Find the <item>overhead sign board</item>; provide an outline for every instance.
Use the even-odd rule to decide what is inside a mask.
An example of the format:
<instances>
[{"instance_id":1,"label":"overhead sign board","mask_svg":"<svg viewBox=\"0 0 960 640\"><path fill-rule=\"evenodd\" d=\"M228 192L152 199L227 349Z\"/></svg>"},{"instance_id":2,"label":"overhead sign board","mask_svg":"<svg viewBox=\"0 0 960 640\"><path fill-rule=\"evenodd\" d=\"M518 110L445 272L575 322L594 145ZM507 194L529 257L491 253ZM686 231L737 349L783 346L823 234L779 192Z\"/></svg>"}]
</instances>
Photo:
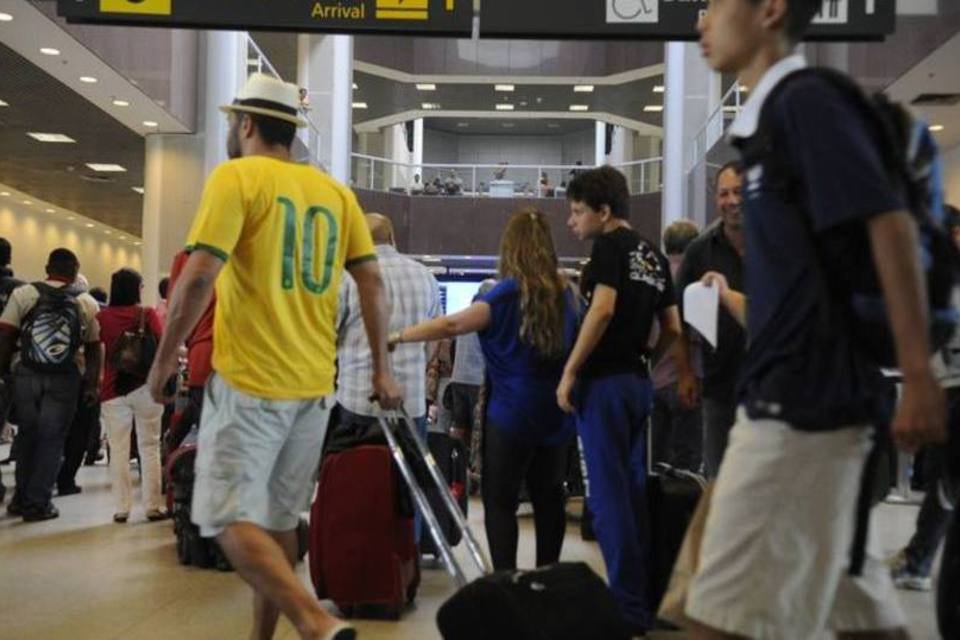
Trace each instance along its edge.
<instances>
[{"instance_id":1,"label":"overhead sign board","mask_svg":"<svg viewBox=\"0 0 960 640\"><path fill-rule=\"evenodd\" d=\"M482 0L480 20L480 34L487 37L542 38L562 39L571 38L672 40L698 40L697 23L708 4L707 0ZM824 0L822 8L808 34L810 40L877 40L894 32L896 14L895 0Z\"/></svg>"},{"instance_id":2,"label":"overhead sign board","mask_svg":"<svg viewBox=\"0 0 960 640\"><path fill-rule=\"evenodd\" d=\"M473 0L166 0L58 0L58 13L70 22L244 30L281 30L303 32L369 33L412 33L428 35L469 36L472 32Z\"/></svg>"}]
</instances>

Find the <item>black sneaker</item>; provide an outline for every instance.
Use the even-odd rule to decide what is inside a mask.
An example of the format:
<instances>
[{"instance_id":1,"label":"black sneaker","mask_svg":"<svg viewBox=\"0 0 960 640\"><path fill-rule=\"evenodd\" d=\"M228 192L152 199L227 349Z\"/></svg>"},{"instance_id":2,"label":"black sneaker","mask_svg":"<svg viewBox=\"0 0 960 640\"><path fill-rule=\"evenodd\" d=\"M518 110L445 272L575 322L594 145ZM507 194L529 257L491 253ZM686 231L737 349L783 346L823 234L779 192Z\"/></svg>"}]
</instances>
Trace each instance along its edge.
<instances>
[{"instance_id":1,"label":"black sneaker","mask_svg":"<svg viewBox=\"0 0 960 640\"><path fill-rule=\"evenodd\" d=\"M11 516L18 517L23 515L23 505L15 499L17 498L15 496L8 505L7 508L7 515Z\"/></svg>"},{"instance_id":2,"label":"black sneaker","mask_svg":"<svg viewBox=\"0 0 960 640\"><path fill-rule=\"evenodd\" d=\"M22 518L24 522L39 522L58 518L60 514L56 507L51 504L49 504L43 507L36 507L24 510Z\"/></svg>"},{"instance_id":3,"label":"black sneaker","mask_svg":"<svg viewBox=\"0 0 960 640\"><path fill-rule=\"evenodd\" d=\"M60 488L58 488L58 496L64 496L74 495L82 493L82 487L75 484L74 485Z\"/></svg>"}]
</instances>

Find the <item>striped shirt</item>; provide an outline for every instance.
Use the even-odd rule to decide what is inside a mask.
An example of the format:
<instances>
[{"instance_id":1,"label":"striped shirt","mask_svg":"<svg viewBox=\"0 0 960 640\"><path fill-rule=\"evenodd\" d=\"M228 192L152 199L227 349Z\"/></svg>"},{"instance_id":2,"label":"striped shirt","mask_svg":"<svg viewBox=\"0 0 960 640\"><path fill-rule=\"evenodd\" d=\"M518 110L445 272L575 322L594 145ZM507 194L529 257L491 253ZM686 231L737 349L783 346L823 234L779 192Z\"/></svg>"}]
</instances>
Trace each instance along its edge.
<instances>
[{"instance_id":1,"label":"striped shirt","mask_svg":"<svg viewBox=\"0 0 960 640\"><path fill-rule=\"evenodd\" d=\"M373 360L362 317L357 284L345 273L339 296L338 335L338 376L337 401L350 412L366 416L376 415L369 398L372 393ZM377 245L378 263L384 284L387 301L391 309L389 331L394 332L438 316L441 310L439 286L429 270L417 262L400 254L392 245ZM404 391L404 406L413 418L426 414L426 366L427 344L402 344L390 355L391 367L395 378Z\"/></svg>"}]
</instances>

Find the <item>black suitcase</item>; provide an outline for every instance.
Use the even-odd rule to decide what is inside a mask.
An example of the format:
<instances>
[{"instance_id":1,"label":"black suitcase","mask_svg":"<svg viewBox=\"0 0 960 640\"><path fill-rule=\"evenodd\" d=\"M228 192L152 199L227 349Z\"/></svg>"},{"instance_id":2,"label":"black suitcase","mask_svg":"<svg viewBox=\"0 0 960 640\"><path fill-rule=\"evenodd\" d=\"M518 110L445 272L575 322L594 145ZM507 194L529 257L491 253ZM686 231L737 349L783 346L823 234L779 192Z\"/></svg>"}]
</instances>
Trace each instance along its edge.
<instances>
[{"instance_id":1,"label":"black suitcase","mask_svg":"<svg viewBox=\"0 0 960 640\"><path fill-rule=\"evenodd\" d=\"M427 445L460 508L462 514L466 517L468 509L468 489L467 484L468 462L466 448L461 441L445 433L430 431L427 435ZM437 517L438 521L446 539L451 546L457 546L463 537L453 517L444 507L443 500L438 489L429 483L423 482L426 496ZM430 535L421 535L420 554L437 557L438 552L435 543Z\"/></svg>"},{"instance_id":2,"label":"black suitcase","mask_svg":"<svg viewBox=\"0 0 960 640\"><path fill-rule=\"evenodd\" d=\"M648 477L647 491L649 514L651 551L650 582L648 596L649 602L657 608L667 590L674 566L688 527L707 483L703 476L689 471L678 469L659 462Z\"/></svg>"},{"instance_id":3,"label":"black suitcase","mask_svg":"<svg viewBox=\"0 0 960 640\"><path fill-rule=\"evenodd\" d=\"M501 572L483 577L462 589L442 606L438 613L438 626L444 640L629 640L631 635L607 586L585 563L561 563L543 569L527 572Z\"/></svg>"}]
</instances>

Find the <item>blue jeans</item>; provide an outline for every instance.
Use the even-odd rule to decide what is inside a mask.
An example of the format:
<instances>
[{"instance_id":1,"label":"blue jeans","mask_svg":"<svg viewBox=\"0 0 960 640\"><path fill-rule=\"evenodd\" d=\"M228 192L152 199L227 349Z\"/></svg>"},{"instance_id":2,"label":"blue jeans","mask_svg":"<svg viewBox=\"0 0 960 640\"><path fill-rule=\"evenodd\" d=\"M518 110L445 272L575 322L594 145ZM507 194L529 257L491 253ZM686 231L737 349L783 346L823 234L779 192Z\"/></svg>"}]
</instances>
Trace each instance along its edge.
<instances>
[{"instance_id":1,"label":"blue jeans","mask_svg":"<svg viewBox=\"0 0 960 640\"><path fill-rule=\"evenodd\" d=\"M593 514L594 529L606 564L611 590L623 616L636 634L644 632L652 626L653 617L647 592L650 549L646 492L647 471L646 456L646 428L652 405L652 384L635 373L583 379L577 394L577 427L582 442L589 480L589 507Z\"/></svg>"},{"instance_id":2,"label":"blue jeans","mask_svg":"<svg viewBox=\"0 0 960 640\"><path fill-rule=\"evenodd\" d=\"M54 485L56 481L62 464L65 439L77 409L82 377L78 372L58 374L38 373L21 366L15 375L14 394L19 429L17 438L16 491L14 501L26 509L41 509L50 504Z\"/></svg>"}]
</instances>

